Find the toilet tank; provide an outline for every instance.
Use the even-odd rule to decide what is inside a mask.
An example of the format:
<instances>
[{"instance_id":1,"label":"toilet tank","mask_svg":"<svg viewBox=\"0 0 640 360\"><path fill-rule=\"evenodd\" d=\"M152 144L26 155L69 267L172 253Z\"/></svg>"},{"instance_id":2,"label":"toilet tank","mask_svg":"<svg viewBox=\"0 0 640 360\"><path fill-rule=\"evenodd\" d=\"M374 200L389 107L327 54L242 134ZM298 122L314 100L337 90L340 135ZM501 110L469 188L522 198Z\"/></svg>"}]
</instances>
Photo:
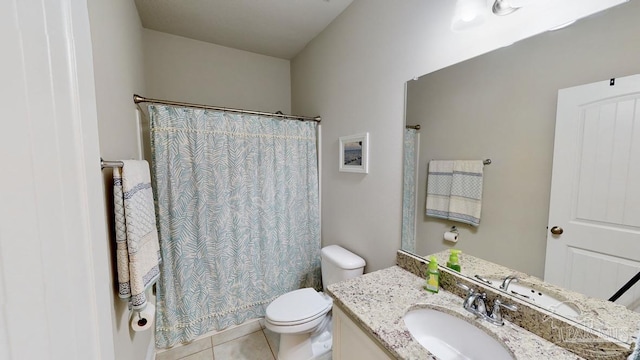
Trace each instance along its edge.
<instances>
[{"instance_id":1,"label":"toilet tank","mask_svg":"<svg viewBox=\"0 0 640 360\"><path fill-rule=\"evenodd\" d=\"M337 245L331 245L321 249L321 270L322 274L323 290L326 291L326 287L331 284L362 275L366 264L364 259L357 255Z\"/></svg>"}]
</instances>

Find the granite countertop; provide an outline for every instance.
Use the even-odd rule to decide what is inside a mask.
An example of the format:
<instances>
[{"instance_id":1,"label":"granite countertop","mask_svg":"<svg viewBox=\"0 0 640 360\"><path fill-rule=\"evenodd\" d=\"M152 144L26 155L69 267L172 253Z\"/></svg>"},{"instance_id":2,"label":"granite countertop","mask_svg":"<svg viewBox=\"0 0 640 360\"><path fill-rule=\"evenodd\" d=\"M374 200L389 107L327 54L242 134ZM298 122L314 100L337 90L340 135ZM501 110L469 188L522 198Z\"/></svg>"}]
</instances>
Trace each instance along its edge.
<instances>
[{"instance_id":1,"label":"granite countertop","mask_svg":"<svg viewBox=\"0 0 640 360\"><path fill-rule=\"evenodd\" d=\"M474 316L462 308L462 298L443 290L434 295L422 289L425 280L397 266L388 268L339 283L330 285L327 290L338 306L394 356L400 359L437 359L411 337L402 319L407 310L421 306L446 308L450 314L466 319L492 336L502 341L510 352L519 360L548 358L557 360L582 358L507 321L503 327L493 325L481 320L476 320Z\"/></svg>"},{"instance_id":2,"label":"granite countertop","mask_svg":"<svg viewBox=\"0 0 640 360\"><path fill-rule=\"evenodd\" d=\"M623 305L586 296L580 293L559 287L544 281L536 277L466 254L460 254L460 262L462 266L461 274L470 278L478 275L488 279L502 279L509 275L515 275L518 279L518 283L551 295L578 309L580 314L577 318L567 318L569 319L621 341L629 344L635 341L635 336L638 332L638 324L640 324L640 314L629 310ZM449 257L448 250L434 254L440 264L445 264Z\"/></svg>"}]
</instances>

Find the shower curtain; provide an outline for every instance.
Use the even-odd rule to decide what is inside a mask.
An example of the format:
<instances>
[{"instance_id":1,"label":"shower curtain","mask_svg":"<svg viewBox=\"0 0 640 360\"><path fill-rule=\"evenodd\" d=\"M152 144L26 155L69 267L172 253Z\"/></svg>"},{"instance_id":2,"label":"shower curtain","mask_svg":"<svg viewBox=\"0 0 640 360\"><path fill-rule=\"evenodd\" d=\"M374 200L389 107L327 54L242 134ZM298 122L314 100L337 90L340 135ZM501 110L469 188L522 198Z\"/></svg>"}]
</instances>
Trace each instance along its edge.
<instances>
[{"instance_id":1,"label":"shower curtain","mask_svg":"<svg viewBox=\"0 0 640 360\"><path fill-rule=\"evenodd\" d=\"M415 231L416 207L416 186L417 144L419 141L419 135L416 130L407 128L404 133L404 158L403 191L402 228L401 249L411 252L416 252Z\"/></svg>"},{"instance_id":2,"label":"shower curtain","mask_svg":"<svg viewBox=\"0 0 640 360\"><path fill-rule=\"evenodd\" d=\"M301 287L320 287L320 238L316 123L162 105L149 105L154 184L162 260L157 293L156 347L163 348L190 341L205 333L242 323L247 320L264 316L266 306L279 295Z\"/></svg>"}]
</instances>

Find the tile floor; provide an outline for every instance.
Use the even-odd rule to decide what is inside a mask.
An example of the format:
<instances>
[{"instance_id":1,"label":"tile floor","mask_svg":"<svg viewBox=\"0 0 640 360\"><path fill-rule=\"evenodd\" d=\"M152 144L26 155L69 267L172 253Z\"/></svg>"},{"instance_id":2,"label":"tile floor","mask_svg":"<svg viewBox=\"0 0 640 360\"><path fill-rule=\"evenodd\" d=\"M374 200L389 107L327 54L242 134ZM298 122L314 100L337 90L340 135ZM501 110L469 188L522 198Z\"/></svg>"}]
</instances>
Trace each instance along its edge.
<instances>
[{"instance_id":1,"label":"tile floor","mask_svg":"<svg viewBox=\"0 0 640 360\"><path fill-rule=\"evenodd\" d=\"M253 320L243 324L226 330L207 337L200 338L188 344L180 346L164 351L158 351L156 355L156 360L273 360L277 359L279 340L279 334L274 333L265 328L262 320ZM329 354L321 360L331 360L330 352Z\"/></svg>"}]
</instances>

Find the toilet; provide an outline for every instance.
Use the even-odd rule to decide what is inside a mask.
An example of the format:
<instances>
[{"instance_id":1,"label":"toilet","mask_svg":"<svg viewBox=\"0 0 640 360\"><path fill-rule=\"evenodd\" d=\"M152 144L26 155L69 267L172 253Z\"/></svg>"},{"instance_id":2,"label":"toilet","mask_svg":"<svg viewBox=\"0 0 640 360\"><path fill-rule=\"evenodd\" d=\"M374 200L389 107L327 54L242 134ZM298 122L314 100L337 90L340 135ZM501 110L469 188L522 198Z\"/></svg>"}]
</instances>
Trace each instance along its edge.
<instances>
[{"instance_id":1,"label":"toilet","mask_svg":"<svg viewBox=\"0 0 640 360\"><path fill-rule=\"evenodd\" d=\"M330 351L332 346L331 323L332 298L322 292L317 292L312 288L303 288L281 295L267 306L265 318L265 325L267 329L280 334L280 342L278 356L278 360L305 360L316 359ZM323 290L327 291L325 286L362 275L364 270L365 262L361 257L337 245L333 245L322 248L321 253L321 266Z\"/></svg>"}]
</instances>

